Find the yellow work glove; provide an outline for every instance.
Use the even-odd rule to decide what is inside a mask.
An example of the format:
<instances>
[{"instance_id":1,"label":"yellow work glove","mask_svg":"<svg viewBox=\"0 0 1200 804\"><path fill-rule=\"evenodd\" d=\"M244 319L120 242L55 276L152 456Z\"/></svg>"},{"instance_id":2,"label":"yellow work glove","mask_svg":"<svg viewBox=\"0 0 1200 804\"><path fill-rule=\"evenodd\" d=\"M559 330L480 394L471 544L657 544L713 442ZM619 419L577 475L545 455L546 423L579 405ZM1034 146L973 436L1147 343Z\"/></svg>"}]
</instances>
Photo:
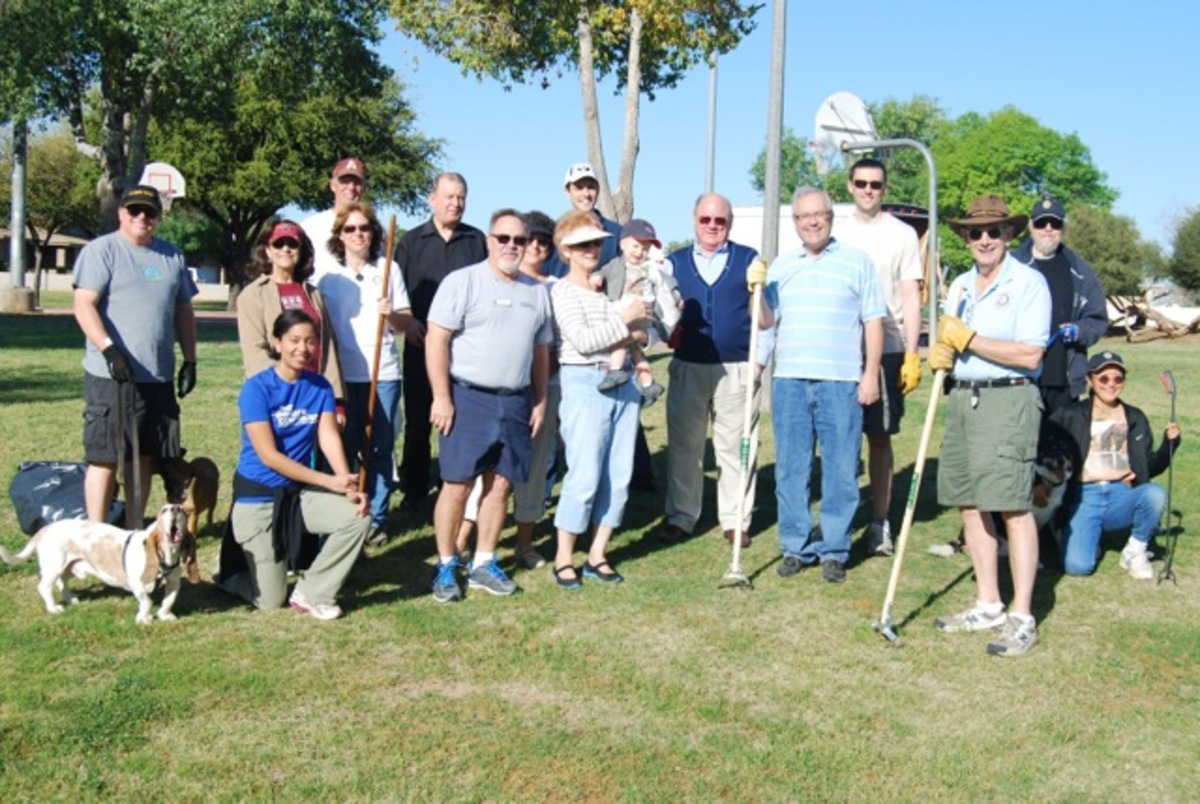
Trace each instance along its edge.
<instances>
[{"instance_id":1,"label":"yellow work glove","mask_svg":"<svg viewBox=\"0 0 1200 804\"><path fill-rule=\"evenodd\" d=\"M919 386L921 378L921 361L918 353L906 353L899 373L900 383L899 387L903 395L907 395Z\"/></svg>"},{"instance_id":2,"label":"yellow work glove","mask_svg":"<svg viewBox=\"0 0 1200 804\"><path fill-rule=\"evenodd\" d=\"M957 353L965 353L976 332L968 328L959 318L952 316L944 316L939 318L937 324L938 342L949 346Z\"/></svg>"},{"instance_id":3,"label":"yellow work glove","mask_svg":"<svg viewBox=\"0 0 1200 804\"><path fill-rule=\"evenodd\" d=\"M746 271L747 285L748 289L752 294L757 286L765 286L767 279L767 265L760 259L756 259L749 264Z\"/></svg>"},{"instance_id":4,"label":"yellow work glove","mask_svg":"<svg viewBox=\"0 0 1200 804\"><path fill-rule=\"evenodd\" d=\"M941 370L950 371L954 368L955 352L952 346L941 342L939 336L939 342L935 344L930 350L928 358L928 364L932 372L943 371Z\"/></svg>"}]
</instances>

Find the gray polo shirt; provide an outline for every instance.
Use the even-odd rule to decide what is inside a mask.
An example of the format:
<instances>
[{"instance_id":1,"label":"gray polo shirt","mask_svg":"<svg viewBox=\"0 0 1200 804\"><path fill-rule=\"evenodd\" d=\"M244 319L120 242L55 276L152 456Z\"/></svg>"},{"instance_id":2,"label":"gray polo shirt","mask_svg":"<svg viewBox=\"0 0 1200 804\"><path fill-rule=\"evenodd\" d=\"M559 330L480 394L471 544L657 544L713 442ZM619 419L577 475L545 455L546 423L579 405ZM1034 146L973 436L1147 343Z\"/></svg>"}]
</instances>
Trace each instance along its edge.
<instances>
[{"instance_id":1,"label":"gray polo shirt","mask_svg":"<svg viewBox=\"0 0 1200 804\"><path fill-rule=\"evenodd\" d=\"M109 336L131 359L135 383L173 382L175 363L175 309L178 304L187 303L198 291L188 272L183 253L172 244L154 238L148 247L136 246L117 231L95 239L81 250L74 267L74 287L96 292L100 296L98 310ZM104 378L111 376L102 353L88 340L83 366L87 373Z\"/></svg>"},{"instance_id":2,"label":"gray polo shirt","mask_svg":"<svg viewBox=\"0 0 1200 804\"><path fill-rule=\"evenodd\" d=\"M518 389L530 386L533 346L553 344L553 328L549 299L540 282L519 272L513 280L501 279L485 261L450 273L440 284L429 311L428 321L452 332L450 371L452 378L483 387L501 389Z\"/></svg>"}]
</instances>

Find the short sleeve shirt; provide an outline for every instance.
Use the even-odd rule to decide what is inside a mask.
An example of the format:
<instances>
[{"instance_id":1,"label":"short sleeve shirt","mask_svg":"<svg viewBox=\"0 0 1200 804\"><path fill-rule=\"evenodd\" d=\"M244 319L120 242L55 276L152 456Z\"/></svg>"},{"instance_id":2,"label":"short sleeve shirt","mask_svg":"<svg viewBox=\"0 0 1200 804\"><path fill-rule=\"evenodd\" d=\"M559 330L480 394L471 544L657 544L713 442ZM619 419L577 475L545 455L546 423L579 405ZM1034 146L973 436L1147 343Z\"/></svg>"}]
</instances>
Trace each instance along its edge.
<instances>
[{"instance_id":1,"label":"short sleeve shirt","mask_svg":"<svg viewBox=\"0 0 1200 804\"><path fill-rule=\"evenodd\" d=\"M918 240L914 229L889 213L882 212L872 223L860 221L855 215L834 219L833 236L837 241L866 252L876 269L888 312L884 320L884 353L905 352L903 329L904 320L901 287L903 281L919 281L923 279Z\"/></svg>"},{"instance_id":2,"label":"short sleeve shirt","mask_svg":"<svg viewBox=\"0 0 1200 804\"><path fill-rule=\"evenodd\" d=\"M334 398L332 386L320 375L305 370L295 382L288 382L278 375L273 366L247 379L240 392L238 404L242 426L242 441L237 470L246 479L267 487L276 488L290 484L291 480L264 465L250 441L245 429L246 424L264 422L270 423L278 450L292 460L308 465L317 436L319 419L322 413L334 413Z\"/></svg>"},{"instance_id":3,"label":"short sleeve shirt","mask_svg":"<svg viewBox=\"0 0 1200 804\"><path fill-rule=\"evenodd\" d=\"M183 253L172 244L154 238L149 246L137 246L117 231L95 239L82 249L75 263L74 287L99 293L98 311L109 336L131 359L135 383L169 383L173 381L175 362L175 314L177 305L188 303L198 291L187 269ZM110 376L107 364L100 350L88 340L83 365L88 374L106 378Z\"/></svg>"},{"instance_id":4,"label":"short sleeve shirt","mask_svg":"<svg viewBox=\"0 0 1200 804\"><path fill-rule=\"evenodd\" d=\"M519 273L512 279L502 278L485 261L451 273L441 283L430 307L428 321L452 332L450 372L453 378L484 387L515 390L527 387L530 383L533 347L537 345L552 345L554 336L549 298L540 281Z\"/></svg>"},{"instance_id":5,"label":"short sleeve shirt","mask_svg":"<svg viewBox=\"0 0 1200 804\"><path fill-rule=\"evenodd\" d=\"M334 333L342 377L345 382L369 383L379 325L378 301L382 296L386 260L381 256L376 262L363 265L361 276L341 263L335 263L332 269L319 275L316 282L324 300ZM401 369L395 345L395 337L390 326L384 326L378 379L391 381L401 379ZM392 262L389 281L393 310L409 309L409 298L398 267Z\"/></svg>"}]
</instances>

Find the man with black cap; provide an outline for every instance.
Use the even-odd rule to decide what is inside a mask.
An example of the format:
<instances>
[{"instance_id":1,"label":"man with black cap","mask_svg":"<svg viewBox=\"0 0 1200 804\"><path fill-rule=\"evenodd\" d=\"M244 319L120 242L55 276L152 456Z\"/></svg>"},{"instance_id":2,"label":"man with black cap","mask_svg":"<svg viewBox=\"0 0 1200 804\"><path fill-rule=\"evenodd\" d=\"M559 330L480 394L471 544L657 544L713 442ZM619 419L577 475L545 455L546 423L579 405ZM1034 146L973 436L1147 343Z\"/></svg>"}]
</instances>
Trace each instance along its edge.
<instances>
[{"instance_id":1,"label":"man with black cap","mask_svg":"<svg viewBox=\"0 0 1200 804\"><path fill-rule=\"evenodd\" d=\"M346 157L336 163L331 173L329 188L334 197L334 207L308 217L300 224L314 245L314 282L324 274L336 268L338 260L327 244L334 234L333 225L337 214L350 204L362 200L367 186L365 163L356 157Z\"/></svg>"},{"instance_id":2,"label":"man with black cap","mask_svg":"<svg viewBox=\"0 0 1200 804\"><path fill-rule=\"evenodd\" d=\"M118 231L96 238L81 250L74 267L74 315L86 339L84 400L84 451L88 469L85 480L85 502L88 520L105 521L115 493L116 468L126 444L117 445L119 436L138 449L136 475L129 460L122 481L127 489L126 527L140 527L143 520L154 460L180 456L179 408L172 380L176 380L180 399L190 393L196 382L196 325L191 299L197 292L180 249L153 236L163 209L157 189L139 184L126 190L120 201ZM174 343L179 342L184 361L176 377Z\"/></svg>"},{"instance_id":3,"label":"man with black cap","mask_svg":"<svg viewBox=\"0 0 1200 804\"><path fill-rule=\"evenodd\" d=\"M1046 416L1079 397L1086 391L1087 349L1106 333L1108 326L1105 291L1093 268L1075 252L1062 243L1066 227L1065 210L1060 202L1046 195L1033 204L1028 227L1031 237L1013 252L1016 259L1036 269L1045 279L1051 294L1050 342L1047 347L1039 383Z\"/></svg>"}]
</instances>

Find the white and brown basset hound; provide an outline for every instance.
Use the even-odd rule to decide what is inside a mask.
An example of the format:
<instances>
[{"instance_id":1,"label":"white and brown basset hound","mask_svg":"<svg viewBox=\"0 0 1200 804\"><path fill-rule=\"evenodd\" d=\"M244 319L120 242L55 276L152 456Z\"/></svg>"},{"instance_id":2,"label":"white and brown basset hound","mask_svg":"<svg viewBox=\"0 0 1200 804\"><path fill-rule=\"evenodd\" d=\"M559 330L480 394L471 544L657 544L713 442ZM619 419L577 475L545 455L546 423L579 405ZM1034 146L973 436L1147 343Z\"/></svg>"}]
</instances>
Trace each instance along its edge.
<instances>
[{"instance_id":1,"label":"white and brown basset hound","mask_svg":"<svg viewBox=\"0 0 1200 804\"><path fill-rule=\"evenodd\" d=\"M0 558L10 564L23 563L36 552L40 568L39 592L49 613L61 613L64 607L55 601L55 589L61 594L63 605L78 602L67 585L69 574L78 577L95 576L108 585L131 591L138 601L137 624L151 623L152 593L162 586L164 594L157 616L163 622L176 619L171 610L178 593L184 568L191 583L199 582L195 536L187 529L187 516L180 504L163 506L150 528L128 531L106 524L78 519L61 520L41 528L18 554L12 555L0 546Z\"/></svg>"}]
</instances>

